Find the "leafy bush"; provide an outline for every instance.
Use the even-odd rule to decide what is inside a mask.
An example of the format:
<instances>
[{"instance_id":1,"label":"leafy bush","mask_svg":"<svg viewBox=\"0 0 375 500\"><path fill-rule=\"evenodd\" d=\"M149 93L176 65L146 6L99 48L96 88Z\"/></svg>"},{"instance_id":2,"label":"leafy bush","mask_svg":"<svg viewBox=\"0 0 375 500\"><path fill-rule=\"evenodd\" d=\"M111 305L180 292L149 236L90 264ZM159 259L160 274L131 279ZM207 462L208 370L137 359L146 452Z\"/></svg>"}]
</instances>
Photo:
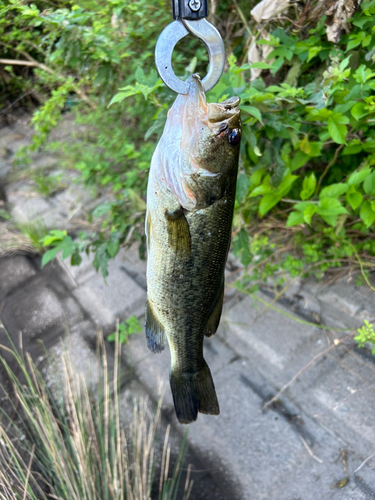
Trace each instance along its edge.
<instances>
[{"instance_id":1,"label":"leafy bush","mask_svg":"<svg viewBox=\"0 0 375 500\"><path fill-rule=\"evenodd\" d=\"M220 82L207 96L210 101L220 101L234 94L241 97L243 133L234 225L234 252L248 268L248 282L257 283L281 270L291 275L314 273L317 277L330 267L356 267L360 261L365 274L374 266L375 178L374 163L375 133L372 128L375 109L375 73L373 67L375 44L372 34L375 24L375 0L363 2L348 24L349 28L336 43L328 42L324 17L307 29L298 28L308 5L296 9L287 17L275 18L259 24L247 20L248 3L220 4L215 21L224 34L227 47L232 53ZM58 109L70 109L76 103L77 120L87 126L87 132L76 145L65 147L67 163L81 171L81 179L87 185L111 189L113 200L98 207L91 216L102 224L98 233L81 233L79 240L65 240L64 257L72 256L73 263L79 263L79 253L83 250L96 252L95 266L105 274L108 260L116 255L120 247L136 240L140 242L140 252L144 255L144 236L143 227L147 174L155 142L161 133L168 109L175 96L161 84L154 69L153 48L161 29L171 21L169 7L160 0L128 2L111 0L103 6L84 0L69 8L69 2L42 11L43 1L31 6L16 4L6 15L17 10L16 27L3 29L8 50L29 51L38 63L35 72L39 79L39 93L46 86L53 91L51 96L34 116L34 124L38 131L33 147L40 147L59 116ZM178 48L175 63L177 73L186 75L198 70L204 73L206 59L192 41ZM245 63L249 49L254 46L268 49L268 59L254 64ZM21 40L22 26L35 26L34 40ZM121 89L112 99L112 107L107 106L117 87ZM254 70L261 74L254 80Z\"/></svg>"},{"instance_id":2,"label":"leafy bush","mask_svg":"<svg viewBox=\"0 0 375 500\"><path fill-rule=\"evenodd\" d=\"M234 55L229 57L227 70L219 83L207 96L211 101L220 101L232 95L241 97L243 136L241 150L242 170L238 179L235 222L236 232L233 249L245 265L256 262L257 272L252 272L252 278L264 280L282 268L293 276L300 273L323 271L329 267L356 264L357 250L369 260L365 266L372 268L374 264L375 246L373 231L375 216L375 181L374 160L375 134L372 128L374 106L375 73L371 70L375 45L370 36L374 26L375 2L366 2L353 18L353 30L336 45L327 41L323 18L308 34L294 34L278 27L271 32L269 40L261 39L257 43L274 47L266 62L238 65ZM268 215L268 228L283 228L284 241L276 244L265 223L261 238L256 235L257 228ZM248 71L252 69L266 69L273 84L269 85L259 78L249 83ZM288 250L291 245L285 243L291 234L294 238L294 244L298 252L281 260L275 256L281 250ZM131 87L113 97L113 103L131 96ZM148 90L157 94L162 92L153 81L154 88ZM256 234L250 239L252 230ZM280 233L275 238L280 241Z\"/></svg>"}]
</instances>

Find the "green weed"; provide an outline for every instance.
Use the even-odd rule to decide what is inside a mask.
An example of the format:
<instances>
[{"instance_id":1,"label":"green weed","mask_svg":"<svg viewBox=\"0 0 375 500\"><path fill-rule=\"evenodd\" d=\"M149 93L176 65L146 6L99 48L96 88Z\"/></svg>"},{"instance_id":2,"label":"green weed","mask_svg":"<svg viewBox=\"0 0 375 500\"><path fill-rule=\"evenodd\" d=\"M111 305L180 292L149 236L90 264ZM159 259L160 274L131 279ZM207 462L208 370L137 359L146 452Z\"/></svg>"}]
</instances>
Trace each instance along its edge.
<instances>
[{"instance_id":1,"label":"green weed","mask_svg":"<svg viewBox=\"0 0 375 500\"><path fill-rule=\"evenodd\" d=\"M357 341L359 347L363 348L367 342L373 344L372 354L374 354L375 356L375 334L374 327L369 321L365 320L364 319L364 324L361 328L357 329L358 335L353 338Z\"/></svg>"},{"instance_id":2,"label":"green weed","mask_svg":"<svg viewBox=\"0 0 375 500\"><path fill-rule=\"evenodd\" d=\"M111 334L107 337L107 341L114 342L118 336L120 344L127 343L129 336L133 334L137 334L143 332L143 328L138 319L135 315L132 315L123 322L118 322L116 326L116 331Z\"/></svg>"},{"instance_id":3,"label":"green weed","mask_svg":"<svg viewBox=\"0 0 375 500\"><path fill-rule=\"evenodd\" d=\"M57 192L66 188L66 184L62 181L63 175L62 173L49 173L47 172L43 175L31 173L30 177L34 183L36 191L41 194L45 197L48 197Z\"/></svg>"},{"instance_id":4,"label":"green weed","mask_svg":"<svg viewBox=\"0 0 375 500\"><path fill-rule=\"evenodd\" d=\"M215 22L225 33L229 57L226 71L215 88L208 93L208 100L219 102L232 95L241 97L243 133L234 222L234 252L250 271L252 281L265 280L279 268L293 276L314 264L313 272L319 279L329 268L358 267L353 250L367 263L367 271L373 270L375 263L375 133L372 125L375 119L375 73L372 68L374 57L375 0L361 3L350 22L350 28L337 43L328 42L324 17L302 29L296 30L301 12L299 5L289 11L286 18L274 18L261 25L243 15L249 6L241 0L235 7L225 2L217 8ZM152 154L174 95L163 86L155 71L153 47L162 27L170 22L170 8L160 0L128 2L124 0L111 0L104 5L84 0L71 7L62 2L53 7L41 4L30 6L17 3L10 9L4 8L4 18L0 23L0 33L4 40L5 58L24 51L37 62L35 87L46 99L32 119L36 132L31 149L41 148L64 110L73 108L78 122L87 128L78 142L60 145L68 163L79 171L83 185L112 191L112 201L98 207L90 216L100 224L100 231L85 233L75 242L66 241L65 256L69 250L78 264L80 251L94 252L94 266L106 276L108 260L116 256L120 247L138 241L141 257L145 253L144 217L147 176ZM205 73L207 57L193 41L189 41L175 53L175 70L186 77L192 71ZM258 63L246 63L250 44L257 49L269 48L268 58ZM22 38L25 28L35 27L31 40ZM268 238L267 243L259 246L260 238Z\"/></svg>"}]
</instances>

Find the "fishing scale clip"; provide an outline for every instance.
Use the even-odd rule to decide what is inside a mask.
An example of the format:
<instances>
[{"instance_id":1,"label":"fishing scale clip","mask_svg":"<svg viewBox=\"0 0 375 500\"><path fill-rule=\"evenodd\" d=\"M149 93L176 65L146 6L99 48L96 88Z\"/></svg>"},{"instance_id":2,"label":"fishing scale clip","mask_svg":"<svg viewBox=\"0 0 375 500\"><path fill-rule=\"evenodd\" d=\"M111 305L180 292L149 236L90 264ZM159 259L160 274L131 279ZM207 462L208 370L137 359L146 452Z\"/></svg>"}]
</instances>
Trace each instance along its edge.
<instances>
[{"instance_id":1,"label":"fishing scale clip","mask_svg":"<svg viewBox=\"0 0 375 500\"><path fill-rule=\"evenodd\" d=\"M214 26L205 19L208 14L208 0L172 0L174 21L163 30L157 41L155 52L155 57L156 67L160 77L167 87L179 94L187 94L189 90L189 83L180 80L175 74L172 67L172 54L177 42L190 33L204 42L208 51L209 59L209 67L207 75L202 80L203 87L206 92L212 89L218 82L223 72L225 59L225 51L223 42L219 32Z\"/></svg>"}]
</instances>

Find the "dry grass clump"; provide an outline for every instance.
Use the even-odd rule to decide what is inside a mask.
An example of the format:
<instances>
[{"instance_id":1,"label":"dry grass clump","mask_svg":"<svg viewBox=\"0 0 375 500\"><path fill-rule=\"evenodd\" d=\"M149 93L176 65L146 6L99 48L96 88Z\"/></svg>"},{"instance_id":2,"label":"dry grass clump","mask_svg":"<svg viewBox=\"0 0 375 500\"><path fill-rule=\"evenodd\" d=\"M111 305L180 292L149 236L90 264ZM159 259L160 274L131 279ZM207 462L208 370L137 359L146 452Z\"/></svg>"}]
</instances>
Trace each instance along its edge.
<instances>
[{"instance_id":1,"label":"dry grass clump","mask_svg":"<svg viewBox=\"0 0 375 500\"><path fill-rule=\"evenodd\" d=\"M0 258L2 257L11 256L20 253L32 254L36 253L36 249L30 238L26 235L20 232L11 229L4 223L0 223Z\"/></svg>"},{"instance_id":2,"label":"dry grass clump","mask_svg":"<svg viewBox=\"0 0 375 500\"><path fill-rule=\"evenodd\" d=\"M40 241L46 234L47 230L43 224L39 221L28 222L16 221L9 217L9 220L2 222L0 218L0 258L17 254L36 254L40 253L43 247Z\"/></svg>"},{"instance_id":3,"label":"dry grass clump","mask_svg":"<svg viewBox=\"0 0 375 500\"><path fill-rule=\"evenodd\" d=\"M155 436L160 423L161 399L153 416L145 399L134 403L133 416L124 428L120 423L118 366L119 346L117 340L113 381L109 380L106 355L103 338L99 336L98 343L99 397L94 401L90 396L83 376L76 372L66 351L62 358L64 374L64 402L61 409L54 401L40 372L28 354L24 357L13 350L0 346L13 354L27 383L22 384L2 356L0 360L12 381L20 412L14 407L23 422L22 426L16 424L7 416L7 425L0 423L0 500L45 500L49 499L70 500L147 500L154 498L161 500L176 500L187 446L186 436L183 441L174 469L170 472L171 448L168 444L169 428L166 435L163 451L156 447ZM189 467L186 476L184 492L178 499L188 500L192 486ZM161 464L160 480L155 477L156 463Z\"/></svg>"}]
</instances>

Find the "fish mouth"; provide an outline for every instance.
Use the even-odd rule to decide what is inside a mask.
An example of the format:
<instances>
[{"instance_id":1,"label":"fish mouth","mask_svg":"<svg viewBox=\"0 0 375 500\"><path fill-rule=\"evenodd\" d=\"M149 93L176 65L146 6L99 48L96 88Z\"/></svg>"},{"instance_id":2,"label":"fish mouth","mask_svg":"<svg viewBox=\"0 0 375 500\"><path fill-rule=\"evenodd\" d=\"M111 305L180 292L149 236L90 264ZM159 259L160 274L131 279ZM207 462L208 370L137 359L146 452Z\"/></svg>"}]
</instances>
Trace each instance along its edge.
<instances>
[{"instance_id":1,"label":"fish mouth","mask_svg":"<svg viewBox=\"0 0 375 500\"><path fill-rule=\"evenodd\" d=\"M207 103L204 89L200 78L198 74L194 74L187 80L190 84L188 96L183 96L186 97L184 119L189 122L193 119L199 117L201 121L206 122L208 118L208 107Z\"/></svg>"},{"instance_id":2,"label":"fish mouth","mask_svg":"<svg viewBox=\"0 0 375 500\"><path fill-rule=\"evenodd\" d=\"M202 122L210 128L215 136L227 129L240 128L240 110L239 108L240 98L236 96L230 98L220 103L207 103L203 86L199 75L193 74L188 81L190 84L189 95L184 106L186 106L184 115L185 123L191 121L191 117L196 116Z\"/></svg>"},{"instance_id":3,"label":"fish mouth","mask_svg":"<svg viewBox=\"0 0 375 500\"><path fill-rule=\"evenodd\" d=\"M208 104L208 125L215 134L216 135L227 129L240 128L240 110L238 106L240 102L240 97L234 96L220 103L212 103Z\"/></svg>"}]
</instances>

